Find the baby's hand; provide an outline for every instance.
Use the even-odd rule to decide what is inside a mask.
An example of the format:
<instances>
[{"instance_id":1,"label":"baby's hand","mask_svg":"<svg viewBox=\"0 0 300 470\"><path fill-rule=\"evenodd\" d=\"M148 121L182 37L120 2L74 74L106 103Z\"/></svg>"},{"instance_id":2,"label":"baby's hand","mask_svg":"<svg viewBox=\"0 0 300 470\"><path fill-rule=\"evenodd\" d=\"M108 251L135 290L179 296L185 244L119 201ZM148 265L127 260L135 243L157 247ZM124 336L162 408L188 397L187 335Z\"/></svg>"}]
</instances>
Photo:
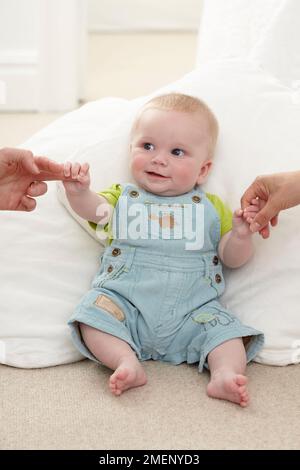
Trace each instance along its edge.
<instances>
[{"instance_id":1,"label":"baby's hand","mask_svg":"<svg viewBox=\"0 0 300 470\"><path fill-rule=\"evenodd\" d=\"M266 205L266 201L262 200L263 199L255 198L257 199L252 199L251 204L251 206L246 207L244 210L244 217L250 225L252 224L255 216L257 212L258 212ZM268 238L270 227L269 229L269 224L268 224L259 230L259 234L264 238ZM277 225L278 221L278 215L271 219L271 225L273 226ZM257 210L254 211L252 210L253 206L257 207Z\"/></svg>"},{"instance_id":2,"label":"baby's hand","mask_svg":"<svg viewBox=\"0 0 300 470\"><path fill-rule=\"evenodd\" d=\"M70 194L77 194L88 189L90 185L89 163L82 164L75 162L76 163L66 162L64 165L64 175L66 179L63 182L66 192Z\"/></svg>"},{"instance_id":3,"label":"baby's hand","mask_svg":"<svg viewBox=\"0 0 300 470\"><path fill-rule=\"evenodd\" d=\"M233 217L233 230L239 237L243 237L248 236L254 234L250 229L250 224L253 219L255 215L259 210L259 206L257 201L253 200L251 205L247 207L244 211L242 209L238 209L234 212Z\"/></svg>"},{"instance_id":4,"label":"baby's hand","mask_svg":"<svg viewBox=\"0 0 300 470\"><path fill-rule=\"evenodd\" d=\"M256 215L261 209L264 205L264 201L263 201L259 199L252 199L251 204L251 205L245 208L244 211L243 216L245 220L249 223L249 226L253 221L253 220Z\"/></svg>"}]
</instances>

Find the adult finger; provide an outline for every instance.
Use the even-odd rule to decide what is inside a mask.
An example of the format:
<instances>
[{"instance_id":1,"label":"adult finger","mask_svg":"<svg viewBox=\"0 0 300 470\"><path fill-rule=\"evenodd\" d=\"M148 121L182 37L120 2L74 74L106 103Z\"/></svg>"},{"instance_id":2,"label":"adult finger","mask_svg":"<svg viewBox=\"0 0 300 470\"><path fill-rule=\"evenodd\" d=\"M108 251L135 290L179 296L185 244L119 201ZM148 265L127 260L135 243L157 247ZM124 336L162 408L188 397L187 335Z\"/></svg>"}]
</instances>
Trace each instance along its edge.
<instances>
[{"instance_id":1,"label":"adult finger","mask_svg":"<svg viewBox=\"0 0 300 470\"><path fill-rule=\"evenodd\" d=\"M19 210L29 212L34 210L36 206L36 202L35 199L32 198L27 196L23 196L21 201L21 205Z\"/></svg>"},{"instance_id":2,"label":"adult finger","mask_svg":"<svg viewBox=\"0 0 300 470\"><path fill-rule=\"evenodd\" d=\"M247 189L244 193L241 199L241 205L242 209L244 209L252 204L252 200L256 198L258 194L257 193L257 186L256 182L253 182Z\"/></svg>"},{"instance_id":3,"label":"adult finger","mask_svg":"<svg viewBox=\"0 0 300 470\"><path fill-rule=\"evenodd\" d=\"M40 174L38 178L40 180L63 180L64 178L64 171L63 164L59 163L56 162L46 157L40 156L34 158L35 162L38 167L40 171Z\"/></svg>"},{"instance_id":4,"label":"adult finger","mask_svg":"<svg viewBox=\"0 0 300 470\"><path fill-rule=\"evenodd\" d=\"M267 226L262 228L259 232L263 239L265 239L269 238L270 234L270 229L268 224Z\"/></svg>"},{"instance_id":5,"label":"adult finger","mask_svg":"<svg viewBox=\"0 0 300 470\"><path fill-rule=\"evenodd\" d=\"M36 165L34 157L31 151L26 150L16 149L15 152L15 156L16 160L19 160L23 168L27 170L31 174L35 175L40 173L38 166Z\"/></svg>"},{"instance_id":6,"label":"adult finger","mask_svg":"<svg viewBox=\"0 0 300 470\"><path fill-rule=\"evenodd\" d=\"M27 190L27 195L33 197L37 197L42 195L46 193L48 188L47 189L47 184L44 182L43 182L38 181L31 183Z\"/></svg>"},{"instance_id":7,"label":"adult finger","mask_svg":"<svg viewBox=\"0 0 300 470\"><path fill-rule=\"evenodd\" d=\"M1 154L1 158L3 154L3 156L7 162L20 164L28 170L28 171L36 173L38 172L38 169L34 163L34 157L31 151L23 149L5 147L7 148L4 148L0 149Z\"/></svg>"},{"instance_id":8,"label":"adult finger","mask_svg":"<svg viewBox=\"0 0 300 470\"><path fill-rule=\"evenodd\" d=\"M278 223L278 213L276 216L271 219L271 224L272 226L276 226Z\"/></svg>"}]
</instances>

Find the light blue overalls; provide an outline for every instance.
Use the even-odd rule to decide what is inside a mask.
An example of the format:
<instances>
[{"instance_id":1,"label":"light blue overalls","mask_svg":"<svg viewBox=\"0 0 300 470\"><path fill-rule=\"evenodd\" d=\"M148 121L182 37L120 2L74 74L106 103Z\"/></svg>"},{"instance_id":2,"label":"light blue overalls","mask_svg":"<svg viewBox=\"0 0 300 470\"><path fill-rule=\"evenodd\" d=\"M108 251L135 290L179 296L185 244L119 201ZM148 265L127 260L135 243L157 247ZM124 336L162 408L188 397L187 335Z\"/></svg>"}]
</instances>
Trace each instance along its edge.
<instances>
[{"instance_id":1,"label":"light blue overalls","mask_svg":"<svg viewBox=\"0 0 300 470\"><path fill-rule=\"evenodd\" d=\"M126 341L142 361L150 359L165 361L175 364L199 362L199 372L207 365L207 355L222 342L239 337L252 337L247 346L247 361L253 359L264 343L264 335L251 327L244 325L218 302L218 297L224 292L224 280L217 250L220 239L220 218L214 206L199 187L180 196L166 197L150 193L132 184L126 184L115 208L112 226L115 238L102 255L100 269L94 278L91 289L81 300L69 322L74 343L81 353L92 360L99 362L84 344L77 323L81 322Z\"/></svg>"}]
</instances>

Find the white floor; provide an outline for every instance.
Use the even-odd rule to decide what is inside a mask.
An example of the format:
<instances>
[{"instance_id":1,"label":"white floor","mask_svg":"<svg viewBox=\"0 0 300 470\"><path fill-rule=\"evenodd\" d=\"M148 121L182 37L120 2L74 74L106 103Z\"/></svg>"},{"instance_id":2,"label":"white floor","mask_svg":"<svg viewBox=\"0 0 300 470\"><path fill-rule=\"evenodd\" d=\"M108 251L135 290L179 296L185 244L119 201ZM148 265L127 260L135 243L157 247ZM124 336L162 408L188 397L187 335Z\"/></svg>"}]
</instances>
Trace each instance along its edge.
<instances>
[{"instance_id":1,"label":"white floor","mask_svg":"<svg viewBox=\"0 0 300 470\"><path fill-rule=\"evenodd\" d=\"M86 102L109 96L115 96L130 99L146 94L179 78L193 69L196 55L196 45L197 37L196 33L159 33L93 34L89 35L86 81ZM60 113L0 113L0 148L19 145L36 132L60 116Z\"/></svg>"}]
</instances>

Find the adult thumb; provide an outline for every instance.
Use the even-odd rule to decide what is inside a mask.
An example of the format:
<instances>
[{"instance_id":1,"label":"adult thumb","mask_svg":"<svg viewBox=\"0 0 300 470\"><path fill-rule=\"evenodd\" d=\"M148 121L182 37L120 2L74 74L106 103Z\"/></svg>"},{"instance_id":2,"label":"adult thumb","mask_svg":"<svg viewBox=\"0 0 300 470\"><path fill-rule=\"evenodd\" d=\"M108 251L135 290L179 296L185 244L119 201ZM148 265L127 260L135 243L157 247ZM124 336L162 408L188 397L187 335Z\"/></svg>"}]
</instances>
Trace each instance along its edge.
<instances>
[{"instance_id":1,"label":"adult thumb","mask_svg":"<svg viewBox=\"0 0 300 470\"><path fill-rule=\"evenodd\" d=\"M41 172L40 171L35 162L33 154L29 151L23 151L21 155L22 162L23 166L27 171L33 175L37 175Z\"/></svg>"}]
</instances>

